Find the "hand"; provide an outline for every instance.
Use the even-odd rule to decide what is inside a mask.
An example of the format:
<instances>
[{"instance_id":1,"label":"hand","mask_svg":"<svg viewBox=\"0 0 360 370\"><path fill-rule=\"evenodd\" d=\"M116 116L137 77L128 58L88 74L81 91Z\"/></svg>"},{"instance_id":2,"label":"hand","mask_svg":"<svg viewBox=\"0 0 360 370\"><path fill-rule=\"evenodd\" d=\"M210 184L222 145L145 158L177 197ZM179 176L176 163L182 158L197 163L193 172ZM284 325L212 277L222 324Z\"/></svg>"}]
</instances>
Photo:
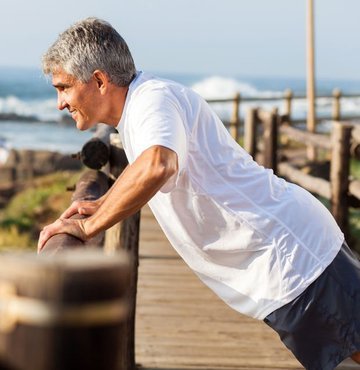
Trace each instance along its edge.
<instances>
[{"instance_id":1,"label":"hand","mask_svg":"<svg viewBox=\"0 0 360 370\"><path fill-rule=\"evenodd\" d=\"M38 253L42 250L47 241L54 235L64 233L72 235L79 239L84 241L88 239L85 230L83 219L58 219L53 223L44 227L39 236L38 247L37 249Z\"/></svg>"},{"instance_id":2,"label":"hand","mask_svg":"<svg viewBox=\"0 0 360 370\"><path fill-rule=\"evenodd\" d=\"M72 202L72 203L68 209L67 209L61 214L60 219L67 219L77 213L82 215L89 216L93 215L97 210L99 207L101 203L98 199L94 201L76 201Z\"/></svg>"}]
</instances>

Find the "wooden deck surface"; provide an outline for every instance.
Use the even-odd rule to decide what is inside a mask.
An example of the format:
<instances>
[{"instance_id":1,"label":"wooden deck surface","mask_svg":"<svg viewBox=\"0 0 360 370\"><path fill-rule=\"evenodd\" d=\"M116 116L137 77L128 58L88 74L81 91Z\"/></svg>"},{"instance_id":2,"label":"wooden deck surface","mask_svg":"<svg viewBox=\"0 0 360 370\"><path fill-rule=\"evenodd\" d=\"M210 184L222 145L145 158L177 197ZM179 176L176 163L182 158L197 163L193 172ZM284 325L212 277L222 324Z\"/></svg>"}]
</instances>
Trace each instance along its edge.
<instances>
[{"instance_id":1,"label":"wooden deck surface","mask_svg":"<svg viewBox=\"0 0 360 370\"><path fill-rule=\"evenodd\" d=\"M140 240L140 259L136 327L136 362L145 369L205 369L209 370L264 369L304 369L283 345L277 335L263 323L243 316L230 308L199 280L172 248L162 232L147 206L142 210ZM353 369L359 368L346 361L339 369Z\"/></svg>"}]
</instances>

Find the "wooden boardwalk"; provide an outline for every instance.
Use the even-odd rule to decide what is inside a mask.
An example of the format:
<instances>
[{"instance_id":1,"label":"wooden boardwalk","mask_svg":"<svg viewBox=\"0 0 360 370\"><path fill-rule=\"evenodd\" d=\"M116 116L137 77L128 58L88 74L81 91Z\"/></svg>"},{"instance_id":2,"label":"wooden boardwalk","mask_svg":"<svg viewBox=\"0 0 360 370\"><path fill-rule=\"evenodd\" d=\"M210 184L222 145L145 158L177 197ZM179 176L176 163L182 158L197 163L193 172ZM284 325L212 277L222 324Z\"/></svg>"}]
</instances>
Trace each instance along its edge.
<instances>
[{"instance_id":1,"label":"wooden boardwalk","mask_svg":"<svg viewBox=\"0 0 360 370\"><path fill-rule=\"evenodd\" d=\"M230 308L202 283L178 256L172 248L162 232L147 206L142 210L140 244L140 258L138 296L136 323L136 362L145 369L190 369L225 370L256 369L289 370L303 368L283 345L276 334L263 323L243 316ZM338 369L351 369L360 368L351 364L345 364Z\"/></svg>"}]
</instances>

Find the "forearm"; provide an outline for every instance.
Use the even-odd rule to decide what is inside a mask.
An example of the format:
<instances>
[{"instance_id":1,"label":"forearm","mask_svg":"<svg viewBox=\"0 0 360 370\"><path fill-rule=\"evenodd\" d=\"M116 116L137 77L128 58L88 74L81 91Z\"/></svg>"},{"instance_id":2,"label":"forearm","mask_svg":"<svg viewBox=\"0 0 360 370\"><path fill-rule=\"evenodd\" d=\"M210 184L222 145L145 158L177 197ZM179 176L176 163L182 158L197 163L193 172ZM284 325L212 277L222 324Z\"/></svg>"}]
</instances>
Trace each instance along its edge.
<instances>
[{"instance_id":1,"label":"forearm","mask_svg":"<svg viewBox=\"0 0 360 370\"><path fill-rule=\"evenodd\" d=\"M123 173L108 192L106 197L96 212L90 217L84 220L84 229L88 237L91 237L133 214L149 201L165 183L177 170L177 161L170 161L170 166L167 161L163 161L163 152L157 152L154 150L150 150L141 155L132 165L127 167Z\"/></svg>"}]
</instances>

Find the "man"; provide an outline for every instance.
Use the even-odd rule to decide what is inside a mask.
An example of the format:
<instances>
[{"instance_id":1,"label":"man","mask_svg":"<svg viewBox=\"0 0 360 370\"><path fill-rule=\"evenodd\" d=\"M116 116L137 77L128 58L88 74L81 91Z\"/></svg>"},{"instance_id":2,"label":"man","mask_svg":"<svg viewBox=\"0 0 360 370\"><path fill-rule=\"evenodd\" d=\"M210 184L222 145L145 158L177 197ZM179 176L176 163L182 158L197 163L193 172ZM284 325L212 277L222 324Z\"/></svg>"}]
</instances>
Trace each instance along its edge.
<instances>
[{"instance_id":1,"label":"man","mask_svg":"<svg viewBox=\"0 0 360 370\"><path fill-rule=\"evenodd\" d=\"M100 200L93 202L78 202L71 205L60 218L41 232L38 248L40 252L50 236L59 233L68 233L85 240L134 213L148 202L156 218L173 246L204 283L212 289L228 304L241 313L263 320L278 332L282 340L307 369L332 369L344 359L350 356L360 364L360 265L346 246L343 235L330 214L314 197L301 188L275 176L272 171L259 166L230 136L222 124L203 99L192 91L174 82L162 80L142 72L137 72L125 41L109 24L101 20L91 18L80 22L65 31L45 54L43 60L44 73L52 75L53 84L58 93L58 109L69 109L79 129L84 130L102 122L118 128L130 164L111 189ZM68 218L76 212L89 216L81 221Z\"/></svg>"}]
</instances>

